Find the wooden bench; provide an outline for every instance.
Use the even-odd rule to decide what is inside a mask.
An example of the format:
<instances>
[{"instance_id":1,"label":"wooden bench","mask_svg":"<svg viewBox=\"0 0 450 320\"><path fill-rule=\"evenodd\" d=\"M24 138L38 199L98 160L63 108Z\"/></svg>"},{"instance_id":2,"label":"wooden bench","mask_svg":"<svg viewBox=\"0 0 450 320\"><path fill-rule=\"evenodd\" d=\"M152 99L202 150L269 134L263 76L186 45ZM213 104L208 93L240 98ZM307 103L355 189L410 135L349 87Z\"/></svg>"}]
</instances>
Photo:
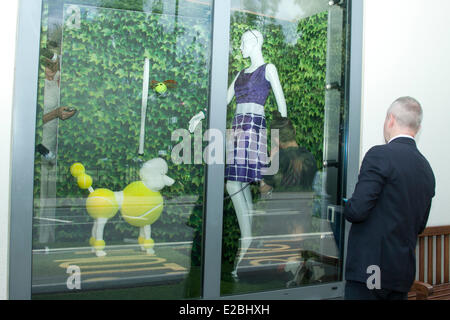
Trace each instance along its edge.
<instances>
[{"instance_id":1,"label":"wooden bench","mask_svg":"<svg viewBox=\"0 0 450 320\"><path fill-rule=\"evenodd\" d=\"M450 226L428 227L419 237L418 242L418 281L415 281L408 295L408 300L450 300L449 264L450 238Z\"/></svg>"}]
</instances>

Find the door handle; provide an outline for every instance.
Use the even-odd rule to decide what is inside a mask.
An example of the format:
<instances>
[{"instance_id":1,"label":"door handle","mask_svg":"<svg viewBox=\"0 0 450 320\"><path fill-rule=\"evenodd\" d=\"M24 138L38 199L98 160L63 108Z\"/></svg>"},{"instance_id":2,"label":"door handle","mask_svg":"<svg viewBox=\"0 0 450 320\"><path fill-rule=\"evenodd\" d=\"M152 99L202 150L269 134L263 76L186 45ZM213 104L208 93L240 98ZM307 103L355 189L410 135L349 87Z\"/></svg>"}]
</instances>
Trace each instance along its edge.
<instances>
[{"instance_id":1,"label":"door handle","mask_svg":"<svg viewBox=\"0 0 450 320\"><path fill-rule=\"evenodd\" d=\"M337 0L330 0L328 4L330 5L328 6L332 6L336 5L339 6L344 9L345 9L346 5L345 1Z\"/></svg>"},{"instance_id":2,"label":"door handle","mask_svg":"<svg viewBox=\"0 0 450 320\"><path fill-rule=\"evenodd\" d=\"M335 160L327 160L323 161L323 166L326 168L332 167L339 168L339 162Z\"/></svg>"},{"instance_id":3,"label":"door handle","mask_svg":"<svg viewBox=\"0 0 450 320\"><path fill-rule=\"evenodd\" d=\"M336 90L341 91L342 88L341 87L339 83L335 82L331 83L326 84L326 90L330 91L331 90Z\"/></svg>"}]
</instances>

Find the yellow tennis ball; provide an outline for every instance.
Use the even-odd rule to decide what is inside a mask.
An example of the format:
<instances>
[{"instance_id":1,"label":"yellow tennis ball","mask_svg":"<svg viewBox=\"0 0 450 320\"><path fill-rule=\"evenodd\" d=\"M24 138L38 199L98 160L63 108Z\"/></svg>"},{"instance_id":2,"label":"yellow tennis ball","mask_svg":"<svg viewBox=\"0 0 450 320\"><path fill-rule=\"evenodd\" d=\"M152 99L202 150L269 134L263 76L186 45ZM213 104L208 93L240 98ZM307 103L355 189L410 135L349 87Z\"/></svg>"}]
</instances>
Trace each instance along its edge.
<instances>
[{"instance_id":1,"label":"yellow tennis ball","mask_svg":"<svg viewBox=\"0 0 450 320\"><path fill-rule=\"evenodd\" d=\"M106 245L104 240L95 240L93 246L96 250L102 250L105 248L105 244Z\"/></svg>"},{"instance_id":2,"label":"yellow tennis ball","mask_svg":"<svg viewBox=\"0 0 450 320\"><path fill-rule=\"evenodd\" d=\"M86 206L88 213L91 217L95 219L100 218L105 218L109 219L115 216L119 208L114 192L108 189L104 189L100 188L95 190L89 195L86 201Z\"/></svg>"},{"instance_id":3,"label":"yellow tennis ball","mask_svg":"<svg viewBox=\"0 0 450 320\"><path fill-rule=\"evenodd\" d=\"M92 177L84 173L77 177L77 182L78 186L82 189L87 189L92 186L92 181L93 183Z\"/></svg>"},{"instance_id":4,"label":"yellow tennis ball","mask_svg":"<svg viewBox=\"0 0 450 320\"><path fill-rule=\"evenodd\" d=\"M167 91L167 87L164 83L160 83L158 84L157 84L154 90L158 93L161 94L165 93Z\"/></svg>"},{"instance_id":5,"label":"yellow tennis ball","mask_svg":"<svg viewBox=\"0 0 450 320\"><path fill-rule=\"evenodd\" d=\"M153 191L146 187L142 181L136 181L127 186L123 191L123 200L121 212L124 219L130 224L137 227L141 227L153 224L160 216L163 210L163 198L159 192Z\"/></svg>"},{"instance_id":6,"label":"yellow tennis ball","mask_svg":"<svg viewBox=\"0 0 450 320\"><path fill-rule=\"evenodd\" d=\"M70 171L73 176L76 177L80 176L80 175L85 173L85 169L84 166L80 163L75 163L70 167Z\"/></svg>"},{"instance_id":7,"label":"yellow tennis ball","mask_svg":"<svg viewBox=\"0 0 450 320\"><path fill-rule=\"evenodd\" d=\"M154 240L150 238L151 239L145 239L143 243L144 244L142 244L145 249L150 249L154 247Z\"/></svg>"}]
</instances>

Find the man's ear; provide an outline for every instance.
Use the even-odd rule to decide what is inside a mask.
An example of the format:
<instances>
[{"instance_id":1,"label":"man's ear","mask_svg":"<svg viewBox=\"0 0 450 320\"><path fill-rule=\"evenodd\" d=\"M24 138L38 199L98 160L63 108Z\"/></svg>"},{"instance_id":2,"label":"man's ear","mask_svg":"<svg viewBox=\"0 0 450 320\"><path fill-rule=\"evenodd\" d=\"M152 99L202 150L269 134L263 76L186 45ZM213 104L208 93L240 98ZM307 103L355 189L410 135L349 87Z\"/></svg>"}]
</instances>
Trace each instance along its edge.
<instances>
[{"instance_id":1,"label":"man's ear","mask_svg":"<svg viewBox=\"0 0 450 320\"><path fill-rule=\"evenodd\" d=\"M396 124L396 120L394 116L395 115L389 114L388 125L389 128L395 127L393 126Z\"/></svg>"},{"instance_id":2,"label":"man's ear","mask_svg":"<svg viewBox=\"0 0 450 320\"><path fill-rule=\"evenodd\" d=\"M417 130L414 135L415 136L419 133L421 129L421 125L420 124Z\"/></svg>"}]
</instances>

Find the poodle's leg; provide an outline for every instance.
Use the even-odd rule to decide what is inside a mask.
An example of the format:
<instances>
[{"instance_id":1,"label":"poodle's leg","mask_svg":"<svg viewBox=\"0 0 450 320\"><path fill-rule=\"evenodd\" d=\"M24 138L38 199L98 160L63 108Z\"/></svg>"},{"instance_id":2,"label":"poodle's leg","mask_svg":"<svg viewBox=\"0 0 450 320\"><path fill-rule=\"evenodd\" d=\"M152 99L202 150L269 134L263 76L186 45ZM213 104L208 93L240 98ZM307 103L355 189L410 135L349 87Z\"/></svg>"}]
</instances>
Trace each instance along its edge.
<instances>
[{"instance_id":1,"label":"poodle's leg","mask_svg":"<svg viewBox=\"0 0 450 320\"><path fill-rule=\"evenodd\" d=\"M97 221L97 226L96 230L95 237L94 247L96 251L96 255L99 257L102 257L106 255L106 253L104 250L105 246L105 242L103 239L104 228L108 219L106 218L98 218Z\"/></svg>"},{"instance_id":2,"label":"poodle's leg","mask_svg":"<svg viewBox=\"0 0 450 320\"><path fill-rule=\"evenodd\" d=\"M151 225L147 225L143 227L145 240L143 245L147 253L148 254L152 255L156 253L155 252L153 248L154 246L154 241L151 237Z\"/></svg>"},{"instance_id":3,"label":"poodle's leg","mask_svg":"<svg viewBox=\"0 0 450 320\"><path fill-rule=\"evenodd\" d=\"M144 227L140 227L139 230L138 244L139 244L142 251L145 251L144 243L145 239L145 236Z\"/></svg>"},{"instance_id":4,"label":"poodle's leg","mask_svg":"<svg viewBox=\"0 0 450 320\"><path fill-rule=\"evenodd\" d=\"M97 219L95 219L93 225L91 234L91 238L89 239L89 243L91 247L91 251L94 252L95 252L95 250L94 245L96 240L97 226L98 226Z\"/></svg>"}]
</instances>

